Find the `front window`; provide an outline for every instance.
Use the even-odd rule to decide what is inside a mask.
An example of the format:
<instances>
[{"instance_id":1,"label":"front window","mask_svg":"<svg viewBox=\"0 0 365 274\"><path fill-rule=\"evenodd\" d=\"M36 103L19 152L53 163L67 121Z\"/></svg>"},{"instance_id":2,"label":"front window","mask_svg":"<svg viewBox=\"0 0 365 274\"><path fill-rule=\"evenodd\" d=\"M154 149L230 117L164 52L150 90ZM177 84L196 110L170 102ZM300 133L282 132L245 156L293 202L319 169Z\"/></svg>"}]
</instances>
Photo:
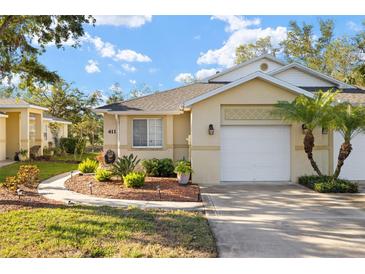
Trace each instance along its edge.
<instances>
[{"instance_id":1,"label":"front window","mask_svg":"<svg viewBox=\"0 0 365 274\"><path fill-rule=\"evenodd\" d=\"M162 147L162 119L133 119L133 147Z\"/></svg>"}]
</instances>

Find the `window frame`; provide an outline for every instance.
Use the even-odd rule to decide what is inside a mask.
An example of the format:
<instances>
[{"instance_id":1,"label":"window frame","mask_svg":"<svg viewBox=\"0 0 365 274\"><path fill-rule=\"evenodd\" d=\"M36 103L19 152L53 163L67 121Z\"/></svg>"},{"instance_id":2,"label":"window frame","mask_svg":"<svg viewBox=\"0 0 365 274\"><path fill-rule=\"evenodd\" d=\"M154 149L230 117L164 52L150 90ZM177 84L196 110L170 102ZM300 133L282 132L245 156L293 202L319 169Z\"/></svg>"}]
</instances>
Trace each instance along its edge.
<instances>
[{"instance_id":1,"label":"window frame","mask_svg":"<svg viewBox=\"0 0 365 274\"><path fill-rule=\"evenodd\" d=\"M163 119L162 117L160 118L133 118L132 121L131 130L132 134L132 148L136 148L136 149L140 148L145 149L158 149L163 148L164 144L164 130ZM135 146L134 143L134 124L133 124L135 120L146 120L147 122L147 146ZM149 121L151 120L161 120L161 141L162 145L160 146L148 146L150 138L149 140L150 134L149 136L150 131L149 126Z\"/></svg>"}]
</instances>

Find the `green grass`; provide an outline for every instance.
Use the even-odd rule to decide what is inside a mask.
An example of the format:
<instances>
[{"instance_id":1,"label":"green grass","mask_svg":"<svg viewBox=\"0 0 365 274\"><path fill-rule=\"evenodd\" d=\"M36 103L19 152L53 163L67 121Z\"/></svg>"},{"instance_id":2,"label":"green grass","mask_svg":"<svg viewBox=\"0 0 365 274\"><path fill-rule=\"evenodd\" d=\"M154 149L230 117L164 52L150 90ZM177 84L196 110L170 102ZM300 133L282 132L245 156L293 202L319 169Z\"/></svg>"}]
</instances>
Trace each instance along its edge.
<instances>
[{"instance_id":1,"label":"green grass","mask_svg":"<svg viewBox=\"0 0 365 274\"><path fill-rule=\"evenodd\" d=\"M40 180L44 180L53 176L59 174L73 170L76 170L78 165L74 164L59 162L36 161L30 163L36 165L37 165L40 170ZM17 173L20 165L29 164L29 162L19 162L0 168L0 183L4 181L6 176L15 176Z\"/></svg>"},{"instance_id":2,"label":"green grass","mask_svg":"<svg viewBox=\"0 0 365 274\"><path fill-rule=\"evenodd\" d=\"M207 222L201 213L177 211L172 212L160 211L144 211L136 208L124 209L114 209L106 207L69 207L69 208L18 210L0 214L0 257L212 257L216 256L215 243Z\"/></svg>"},{"instance_id":3,"label":"green grass","mask_svg":"<svg viewBox=\"0 0 365 274\"><path fill-rule=\"evenodd\" d=\"M73 154L65 154L67 155L57 156L56 155L52 156L53 161L54 160L72 161L76 160L75 159L75 158ZM95 159L98 154L99 153L84 153L81 158L78 154L76 157L77 162L78 161L81 161L87 158L95 160Z\"/></svg>"}]
</instances>

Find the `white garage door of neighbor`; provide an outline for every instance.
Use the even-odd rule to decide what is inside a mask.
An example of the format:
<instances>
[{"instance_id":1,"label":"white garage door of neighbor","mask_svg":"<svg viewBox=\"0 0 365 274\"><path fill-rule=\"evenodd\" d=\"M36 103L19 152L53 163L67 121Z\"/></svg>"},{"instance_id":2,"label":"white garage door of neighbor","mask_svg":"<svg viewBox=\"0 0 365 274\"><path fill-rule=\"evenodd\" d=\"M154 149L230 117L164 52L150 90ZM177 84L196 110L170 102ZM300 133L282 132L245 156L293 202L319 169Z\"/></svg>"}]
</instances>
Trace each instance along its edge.
<instances>
[{"instance_id":1,"label":"white garage door of neighbor","mask_svg":"<svg viewBox=\"0 0 365 274\"><path fill-rule=\"evenodd\" d=\"M365 134L358 134L351 140L353 150L349 156L345 161L343 166L341 170L340 177L345 178L351 180L365 180ZM334 138L334 169L336 168L337 162L338 154L340 147L343 142L343 138L341 134L335 131Z\"/></svg>"},{"instance_id":2,"label":"white garage door of neighbor","mask_svg":"<svg viewBox=\"0 0 365 274\"><path fill-rule=\"evenodd\" d=\"M290 126L222 126L221 133L221 182L268 181L290 181Z\"/></svg>"}]
</instances>

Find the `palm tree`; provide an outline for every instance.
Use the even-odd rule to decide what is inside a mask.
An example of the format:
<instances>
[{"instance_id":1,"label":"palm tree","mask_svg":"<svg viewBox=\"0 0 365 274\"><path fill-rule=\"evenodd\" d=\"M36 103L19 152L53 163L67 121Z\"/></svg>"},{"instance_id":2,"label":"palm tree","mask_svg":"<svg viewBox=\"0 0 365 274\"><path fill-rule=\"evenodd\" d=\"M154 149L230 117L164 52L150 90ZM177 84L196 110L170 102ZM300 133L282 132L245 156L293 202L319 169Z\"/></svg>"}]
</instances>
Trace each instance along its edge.
<instances>
[{"instance_id":1,"label":"palm tree","mask_svg":"<svg viewBox=\"0 0 365 274\"><path fill-rule=\"evenodd\" d=\"M339 151L337 164L336 169L333 175L333 179L337 179L341 171L342 166L344 165L344 161L348 158L352 150L352 146L351 141L357 134L365 130L365 108L362 106L353 106L349 103L342 103L334 106L334 118L331 127L342 135L344 139Z\"/></svg>"},{"instance_id":2,"label":"palm tree","mask_svg":"<svg viewBox=\"0 0 365 274\"><path fill-rule=\"evenodd\" d=\"M292 102L283 101L276 104L272 115L277 115L285 121L301 123L305 132L304 141L303 139L305 153L306 153L311 165L318 175L322 176L322 174L316 162L313 157L314 139L313 131L317 126L326 127L329 125L331 118L331 106L337 93L330 91L324 92L320 91L314 95L314 98L310 98L303 95L299 96Z\"/></svg>"}]
</instances>

